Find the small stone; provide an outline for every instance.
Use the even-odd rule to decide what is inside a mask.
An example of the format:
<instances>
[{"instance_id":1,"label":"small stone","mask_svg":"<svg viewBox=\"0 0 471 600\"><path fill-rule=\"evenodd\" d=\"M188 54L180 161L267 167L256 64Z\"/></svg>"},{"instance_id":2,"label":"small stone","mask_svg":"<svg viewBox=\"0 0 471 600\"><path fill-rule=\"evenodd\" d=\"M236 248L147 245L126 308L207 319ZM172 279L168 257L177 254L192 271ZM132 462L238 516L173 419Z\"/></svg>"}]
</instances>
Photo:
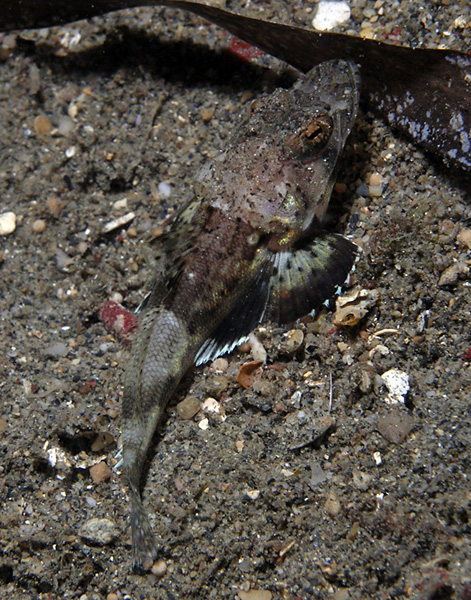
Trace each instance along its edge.
<instances>
[{"instance_id":1,"label":"small stone","mask_svg":"<svg viewBox=\"0 0 471 600\"><path fill-rule=\"evenodd\" d=\"M211 369L215 371L225 372L228 368L228 363L227 359L220 357L213 361L211 365Z\"/></svg>"},{"instance_id":2,"label":"small stone","mask_svg":"<svg viewBox=\"0 0 471 600\"><path fill-rule=\"evenodd\" d=\"M167 565L165 561L161 559L157 561L152 565L151 572L158 577L161 577L166 573L167 569Z\"/></svg>"},{"instance_id":3,"label":"small stone","mask_svg":"<svg viewBox=\"0 0 471 600\"><path fill-rule=\"evenodd\" d=\"M46 227L46 222L42 219L38 219L33 222L32 226L33 232L38 234L43 233Z\"/></svg>"},{"instance_id":4,"label":"small stone","mask_svg":"<svg viewBox=\"0 0 471 600\"><path fill-rule=\"evenodd\" d=\"M320 0L317 6L317 11L312 23L313 28L319 31L325 31L333 29L338 25L345 22L350 18L351 12L347 2L335 0L334 1L328 0Z\"/></svg>"},{"instance_id":5,"label":"small stone","mask_svg":"<svg viewBox=\"0 0 471 600\"><path fill-rule=\"evenodd\" d=\"M389 393L385 400L386 404L391 404L404 403L404 397L408 392L410 388L408 374L398 369L391 369L381 375L381 378L388 389Z\"/></svg>"},{"instance_id":6,"label":"small stone","mask_svg":"<svg viewBox=\"0 0 471 600\"><path fill-rule=\"evenodd\" d=\"M89 470L92 481L96 484L98 484L108 480L111 478L112 473L106 462L102 461L92 466Z\"/></svg>"},{"instance_id":7,"label":"small stone","mask_svg":"<svg viewBox=\"0 0 471 600\"><path fill-rule=\"evenodd\" d=\"M462 229L458 234L457 239L458 241L466 246L470 249L471 249L471 229Z\"/></svg>"},{"instance_id":8,"label":"small stone","mask_svg":"<svg viewBox=\"0 0 471 600\"><path fill-rule=\"evenodd\" d=\"M58 131L60 135L65 136L69 134L73 129L74 127L74 123L73 119L69 116L65 115L62 115L59 120Z\"/></svg>"},{"instance_id":9,"label":"small stone","mask_svg":"<svg viewBox=\"0 0 471 600\"><path fill-rule=\"evenodd\" d=\"M268 590L251 589L247 591L243 591L242 589L237 590L237 595L240 600L272 600L272 593Z\"/></svg>"},{"instance_id":10,"label":"small stone","mask_svg":"<svg viewBox=\"0 0 471 600\"><path fill-rule=\"evenodd\" d=\"M335 193L340 194L345 194L347 190L347 186L345 183L341 183L339 182L334 185L334 189Z\"/></svg>"},{"instance_id":11,"label":"small stone","mask_svg":"<svg viewBox=\"0 0 471 600\"><path fill-rule=\"evenodd\" d=\"M354 470L352 476L353 481L353 485L358 489L364 491L368 489L370 485L373 478L371 474L362 472L360 471Z\"/></svg>"},{"instance_id":12,"label":"small stone","mask_svg":"<svg viewBox=\"0 0 471 600\"><path fill-rule=\"evenodd\" d=\"M112 208L114 209L112 210L118 211L126 209L128 204L128 199L125 197L121 199L114 202Z\"/></svg>"},{"instance_id":13,"label":"small stone","mask_svg":"<svg viewBox=\"0 0 471 600\"><path fill-rule=\"evenodd\" d=\"M158 190L161 196L165 198L168 198L171 194L172 188L167 182L163 181L158 184Z\"/></svg>"},{"instance_id":14,"label":"small stone","mask_svg":"<svg viewBox=\"0 0 471 600\"><path fill-rule=\"evenodd\" d=\"M410 414L403 411L396 413L391 413L380 417L378 421L377 428L378 432L388 441L395 444L400 444L404 442L414 426L414 418Z\"/></svg>"},{"instance_id":15,"label":"small stone","mask_svg":"<svg viewBox=\"0 0 471 600\"><path fill-rule=\"evenodd\" d=\"M68 350L66 346L63 342L58 342L46 348L44 352L46 356L53 358L64 357L68 354Z\"/></svg>"},{"instance_id":16,"label":"small stone","mask_svg":"<svg viewBox=\"0 0 471 600\"><path fill-rule=\"evenodd\" d=\"M380 197L382 193L382 179L381 174L377 173L372 173L369 179L369 192L372 197Z\"/></svg>"},{"instance_id":17,"label":"small stone","mask_svg":"<svg viewBox=\"0 0 471 600\"><path fill-rule=\"evenodd\" d=\"M108 593L106 597L106 600L118 600L118 595L115 593Z\"/></svg>"},{"instance_id":18,"label":"small stone","mask_svg":"<svg viewBox=\"0 0 471 600\"><path fill-rule=\"evenodd\" d=\"M200 411L202 404L199 399L193 396L187 396L184 400L177 404L176 409L177 414L180 419L187 420L191 419Z\"/></svg>"},{"instance_id":19,"label":"small stone","mask_svg":"<svg viewBox=\"0 0 471 600\"><path fill-rule=\"evenodd\" d=\"M52 129L52 125L48 118L44 115L40 115L35 118L34 123L34 128L37 135L42 136L48 135Z\"/></svg>"},{"instance_id":20,"label":"small stone","mask_svg":"<svg viewBox=\"0 0 471 600\"><path fill-rule=\"evenodd\" d=\"M204 123L208 123L212 118L214 114L214 108L210 107L212 108L205 108L201 109L200 114L202 119Z\"/></svg>"},{"instance_id":21,"label":"small stone","mask_svg":"<svg viewBox=\"0 0 471 600\"><path fill-rule=\"evenodd\" d=\"M446 269L443 272L439 280L438 285L440 286L455 285L460 275L468 275L469 271L468 267L465 263L461 262L455 262Z\"/></svg>"},{"instance_id":22,"label":"small stone","mask_svg":"<svg viewBox=\"0 0 471 600\"><path fill-rule=\"evenodd\" d=\"M335 492L330 492L325 503L324 508L327 513L332 516L336 516L340 513L341 505Z\"/></svg>"},{"instance_id":23,"label":"small stone","mask_svg":"<svg viewBox=\"0 0 471 600\"><path fill-rule=\"evenodd\" d=\"M12 212L7 212L0 215L0 235L8 235L14 232L16 228L16 214Z\"/></svg>"},{"instance_id":24,"label":"small stone","mask_svg":"<svg viewBox=\"0 0 471 600\"><path fill-rule=\"evenodd\" d=\"M253 490L249 490L245 492L244 496L253 501L257 500L260 496L260 490L255 489Z\"/></svg>"},{"instance_id":25,"label":"small stone","mask_svg":"<svg viewBox=\"0 0 471 600\"><path fill-rule=\"evenodd\" d=\"M48 210L53 217L57 219L60 215L65 206L65 202L56 197L52 197L47 200L46 205Z\"/></svg>"},{"instance_id":26,"label":"small stone","mask_svg":"<svg viewBox=\"0 0 471 600\"><path fill-rule=\"evenodd\" d=\"M318 485L324 482L327 478L327 477L319 462L315 461L310 463L311 472L311 476L307 484L312 488L310 489L315 489Z\"/></svg>"},{"instance_id":27,"label":"small stone","mask_svg":"<svg viewBox=\"0 0 471 600\"><path fill-rule=\"evenodd\" d=\"M115 541L120 535L120 533L113 521L105 518L92 518L84 523L79 530L79 535L87 542L101 546L107 545Z\"/></svg>"},{"instance_id":28,"label":"small stone","mask_svg":"<svg viewBox=\"0 0 471 600\"><path fill-rule=\"evenodd\" d=\"M249 91L244 91L246 92L243 92L240 100L242 105L243 104L244 104L251 100L253 97L253 92Z\"/></svg>"}]
</instances>

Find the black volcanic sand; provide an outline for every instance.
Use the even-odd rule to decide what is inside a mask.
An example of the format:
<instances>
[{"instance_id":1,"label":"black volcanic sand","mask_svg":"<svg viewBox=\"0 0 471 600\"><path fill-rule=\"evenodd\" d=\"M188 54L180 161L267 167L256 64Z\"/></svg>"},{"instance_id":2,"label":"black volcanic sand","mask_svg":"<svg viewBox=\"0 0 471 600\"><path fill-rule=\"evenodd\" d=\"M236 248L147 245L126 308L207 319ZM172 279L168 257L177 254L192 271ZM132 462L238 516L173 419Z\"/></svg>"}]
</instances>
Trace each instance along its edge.
<instances>
[{"instance_id":1,"label":"black volcanic sand","mask_svg":"<svg viewBox=\"0 0 471 600\"><path fill-rule=\"evenodd\" d=\"M104 329L98 310L112 298L133 311L145 295L150 274L144 246L166 217L191 197L194 178L201 166L223 148L254 97L290 80L291 74L282 63L263 57L248 64L227 51L232 38L203 20L179 11L140 9L54 29L14 33L0 37L0 213L16 213L16 231L0 237L0 501L0 597L15 599L202 599L279 600L391 598L471 599L470 384L471 380L470 285L471 210L469 177L445 167L363 111L341 161L328 227L351 235L364 250L353 283L371 297L364 318L354 327L335 328L332 309L283 329L267 324L255 332L267 351L267 361L246 390L235 380L242 364L253 359L247 347L188 374L170 406L157 438L145 483L145 502L163 550L152 574L132 575L127 493L114 457L119 446L123 373L130 350ZM352 18L341 30L409 44L470 50L471 4L430 1L425 9L412 1L352 2ZM226 7L253 16L311 27L314 2L226 2ZM220 412L201 412L185 420L175 405L187 398L215 399ZM409 378L409 393L392 400L381 376L392 369ZM106 232L105 225L132 212L125 224Z\"/></svg>"}]
</instances>

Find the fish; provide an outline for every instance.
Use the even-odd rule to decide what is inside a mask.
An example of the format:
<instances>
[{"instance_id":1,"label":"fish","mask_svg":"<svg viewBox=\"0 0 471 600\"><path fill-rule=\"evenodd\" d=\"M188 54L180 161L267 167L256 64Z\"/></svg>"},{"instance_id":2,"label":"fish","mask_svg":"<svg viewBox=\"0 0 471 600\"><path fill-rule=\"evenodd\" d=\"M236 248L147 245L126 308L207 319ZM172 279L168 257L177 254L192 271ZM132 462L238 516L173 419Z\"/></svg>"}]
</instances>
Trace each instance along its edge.
<instances>
[{"instance_id":1,"label":"fish","mask_svg":"<svg viewBox=\"0 0 471 600\"><path fill-rule=\"evenodd\" d=\"M153 279L141 312L124 379L122 415L123 470L129 491L134 572L148 571L158 554L158 546L140 495L143 467L155 432L169 400L183 376L193 363L202 364L232 350L264 319L289 323L317 309L337 292L349 276L359 256L359 248L344 236L324 230L322 224L335 180L337 162L356 118L361 87L358 67L351 61L335 60L322 63L300 77L291 89L280 88L253 101L247 119L221 153L203 167L197 176L191 201L177 214L151 246Z\"/></svg>"}]
</instances>

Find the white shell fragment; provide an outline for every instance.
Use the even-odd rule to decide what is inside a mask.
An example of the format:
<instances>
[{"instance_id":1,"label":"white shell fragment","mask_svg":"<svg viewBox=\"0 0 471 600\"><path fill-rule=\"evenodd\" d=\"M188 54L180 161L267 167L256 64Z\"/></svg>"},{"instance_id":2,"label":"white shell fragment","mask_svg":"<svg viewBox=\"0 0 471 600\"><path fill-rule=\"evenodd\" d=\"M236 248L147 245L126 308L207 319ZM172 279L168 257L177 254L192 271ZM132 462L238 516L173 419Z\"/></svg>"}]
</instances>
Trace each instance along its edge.
<instances>
[{"instance_id":1,"label":"white shell fragment","mask_svg":"<svg viewBox=\"0 0 471 600\"><path fill-rule=\"evenodd\" d=\"M396 404L401 402L404 403L404 397L408 392L410 388L409 381L409 376L404 372L397 369L391 369L381 375L381 379L382 379L389 392L388 396L384 399L387 404Z\"/></svg>"},{"instance_id":2,"label":"white shell fragment","mask_svg":"<svg viewBox=\"0 0 471 600\"><path fill-rule=\"evenodd\" d=\"M118 218L111 221L104 225L103 230L104 233L108 233L131 222L135 217L135 212L130 212Z\"/></svg>"},{"instance_id":3,"label":"white shell fragment","mask_svg":"<svg viewBox=\"0 0 471 600\"><path fill-rule=\"evenodd\" d=\"M333 322L336 327L348 326L351 327L356 325L362 318L368 314L370 308L375 305L379 297L379 293L376 289L371 290L356 288L349 293L336 299L336 310L333 316Z\"/></svg>"},{"instance_id":4,"label":"white shell fragment","mask_svg":"<svg viewBox=\"0 0 471 600\"><path fill-rule=\"evenodd\" d=\"M347 2L341 1L329 1L321 0L318 5L317 11L312 23L313 28L320 31L327 31L333 29L338 25L347 21L350 17L351 12Z\"/></svg>"},{"instance_id":5,"label":"white shell fragment","mask_svg":"<svg viewBox=\"0 0 471 600\"><path fill-rule=\"evenodd\" d=\"M0 235L8 235L14 232L16 228L16 217L15 213L11 212L7 212L0 215Z\"/></svg>"}]
</instances>

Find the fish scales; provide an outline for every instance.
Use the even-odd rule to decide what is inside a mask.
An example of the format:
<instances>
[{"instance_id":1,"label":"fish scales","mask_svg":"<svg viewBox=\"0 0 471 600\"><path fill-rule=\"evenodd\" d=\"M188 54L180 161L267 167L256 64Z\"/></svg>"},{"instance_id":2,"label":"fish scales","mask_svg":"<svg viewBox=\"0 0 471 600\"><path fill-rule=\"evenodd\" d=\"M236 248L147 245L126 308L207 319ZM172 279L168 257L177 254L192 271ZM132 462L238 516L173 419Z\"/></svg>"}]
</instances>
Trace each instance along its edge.
<instances>
[{"instance_id":1,"label":"fish scales","mask_svg":"<svg viewBox=\"0 0 471 600\"><path fill-rule=\"evenodd\" d=\"M359 248L341 236L322 230L321 222L327 208L335 178L336 163L356 118L360 88L358 69L353 63L338 60L322 63L298 80L290 90L280 89L253 102L248 119L222 153L202 169L197 179L194 198L173 220L164 233L153 245L155 280L142 312L125 377L123 400L123 466L130 492L134 570L149 569L159 551L142 500L140 490L143 467L153 435L171 396L185 372L194 362L201 364L233 349L266 317L285 324L316 309L334 294L347 278L357 258Z\"/></svg>"}]
</instances>

